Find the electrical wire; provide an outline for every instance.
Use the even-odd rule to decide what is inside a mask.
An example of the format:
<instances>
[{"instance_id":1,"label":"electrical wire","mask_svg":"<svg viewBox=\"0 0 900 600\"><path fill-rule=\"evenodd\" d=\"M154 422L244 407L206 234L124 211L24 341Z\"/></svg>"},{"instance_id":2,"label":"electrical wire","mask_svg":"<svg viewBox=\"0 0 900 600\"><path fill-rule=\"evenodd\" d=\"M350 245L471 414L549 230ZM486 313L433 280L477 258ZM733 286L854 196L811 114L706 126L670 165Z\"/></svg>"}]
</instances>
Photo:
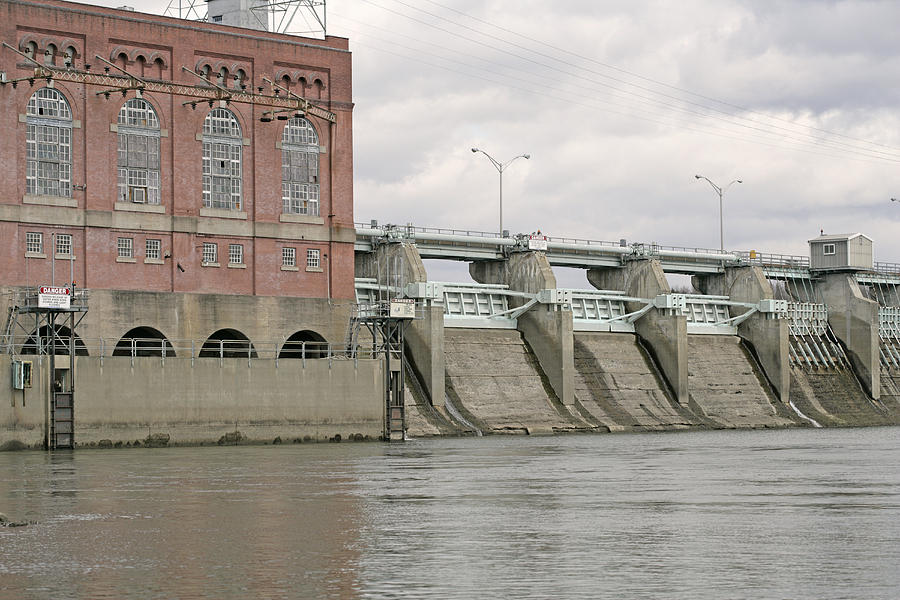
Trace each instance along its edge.
<instances>
[{"instance_id":1,"label":"electrical wire","mask_svg":"<svg viewBox=\"0 0 900 600\"><path fill-rule=\"evenodd\" d=\"M725 117L719 115L706 113L676 105L660 100L655 97L629 91L567 71L562 71L566 75L613 90L616 94L638 98L641 105L650 103L669 111L673 111L693 115L707 119L714 119L730 126L738 127L769 136L768 142L771 146L771 136L778 136L779 143L774 147L782 147L785 139L820 150L825 149L849 154L857 158L865 158L880 162L900 162L900 156L878 150L863 148L858 145L824 139L777 126L765 125L753 120L724 113ZM453 36L457 39L461 39L529 63L539 67L549 69L555 74L560 71L551 65L522 56L491 44L474 39L468 36L462 36L446 28L435 25L379 4L371 0L362 0L375 7ZM515 44L476 30L414 7L400 0L394 0L402 5L424 13L428 15L473 31L479 34L530 52L536 52L523 46ZM702 104L687 101L686 104L705 110L718 110ZM577 68L584 69L543 53L537 53L552 59ZM664 97L684 103L683 99L667 94L661 94ZM588 88L582 84L577 87L591 91L600 91L593 88ZM656 91L642 86L640 89L659 95ZM602 77L609 78L609 76L593 71L589 72ZM629 82L616 79L621 84L635 86ZM488 70L496 75L509 78L510 76ZM439 46L445 50L458 53L458 51ZM786 132L778 133L772 131L766 127ZM658 122L655 115L649 119L653 122ZM825 154L820 152L823 156L837 157L833 154ZM435 45L431 42L416 41L420 43ZM794 150L803 150L796 147L787 147ZM452 60L442 56L440 60ZM629 104L628 108L633 109L636 107ZM460 73L464 75L473 76L469 73ZM408 49L412 51L421 52L421 50ZM623 114L616 111L609 111L618 114ZM629 112L626 116L635 116ZM805 126L793 123L796 126L805 127ZM386 43L397 44L385 40ZM479 58L486 62L494 62ZM517 67L506 67L515 69ZM603 101L609 103L608 99ZM413 39L408 36L402 36ZM431 3L440 6L436 3Z\"/></svg>"}]
</instances>

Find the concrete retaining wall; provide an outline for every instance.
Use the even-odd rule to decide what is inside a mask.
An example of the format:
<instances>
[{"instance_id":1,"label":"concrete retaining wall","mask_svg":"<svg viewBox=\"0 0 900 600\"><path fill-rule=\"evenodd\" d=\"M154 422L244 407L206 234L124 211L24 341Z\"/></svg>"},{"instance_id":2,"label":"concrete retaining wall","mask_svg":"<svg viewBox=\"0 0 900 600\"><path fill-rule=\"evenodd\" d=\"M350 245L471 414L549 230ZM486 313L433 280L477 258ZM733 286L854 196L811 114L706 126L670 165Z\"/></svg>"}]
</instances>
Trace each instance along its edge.
<instances>
[{"instance_id":1,"label":"concrete retaining wall","mask_svg":"<svg viewBox=\"0 0 900 600\"><path fill-rule=\"evenodd\" d=\"M383 363L378 360L333 360L307 360L305 369L300 360L265 360L248 361L239 359L209 359L185 360L138 358L119 357L103 359L79 356L76 363L75 436L77 446L94 445L103 440L124 444L145 440L156 433L168 438L168 444L205 444L229 441L271 442L278 436L286 443L298 439L307 441L357 437L379 438L383 430ZM20 392L12 391L5 378L0 390L0 442L16 440L30 446L43 443L44 404L38 387L26 391L25 406L21 407ZM8 357L1 357L0 372L10 373Z\"/></svg>"}]
</instances>

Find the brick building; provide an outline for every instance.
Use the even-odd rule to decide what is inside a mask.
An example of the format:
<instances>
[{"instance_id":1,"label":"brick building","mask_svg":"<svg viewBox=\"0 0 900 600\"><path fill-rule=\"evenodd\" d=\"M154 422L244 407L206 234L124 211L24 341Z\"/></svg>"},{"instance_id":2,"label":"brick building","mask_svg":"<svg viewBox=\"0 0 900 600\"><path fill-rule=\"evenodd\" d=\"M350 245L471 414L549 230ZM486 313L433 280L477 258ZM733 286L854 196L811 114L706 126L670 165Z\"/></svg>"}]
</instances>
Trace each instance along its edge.
<instances>
[{"instance_id":1,"label":"brick building","mask_svg":"<svg viewBox=\"0 0 900 600\"><path fill-rule=\"evenodd\" d=\"M354 242L352 187L351 57L346 39L329 36L321 40L51 0L0 0L0 40L15 49L0 49L0 211L0 286L7 289L68 281L71 267L78 287L90 289L96 301L85 324L90 335L119 338L135 327L150 328L169 338L205 338L223 326L281 340L304 328L332 341L346 327L347 305L353 300Z\"/></svg>"}]
</instances>

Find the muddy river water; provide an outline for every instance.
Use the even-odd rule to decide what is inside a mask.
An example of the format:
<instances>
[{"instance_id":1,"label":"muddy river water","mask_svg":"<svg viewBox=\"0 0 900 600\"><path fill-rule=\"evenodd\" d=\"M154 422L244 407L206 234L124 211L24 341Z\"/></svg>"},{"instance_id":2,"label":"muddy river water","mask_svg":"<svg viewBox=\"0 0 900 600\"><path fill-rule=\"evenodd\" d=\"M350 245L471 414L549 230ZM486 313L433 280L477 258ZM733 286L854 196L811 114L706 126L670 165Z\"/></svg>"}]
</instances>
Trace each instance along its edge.
<instances>
[{"instance_id":1,"label":"muddy river water","mask_svg":"<svg viewBox=\"0 0 900 600\"><path fill-rule=\"evenodd\" d=\"M252 447L176 448L0 453L0 510L15 521L34 521L26 527L0 528L0 599L79 598L900 598L900 428L808 429L546 437L498 437L420 440L400 444L354 443Z\"/></svg>"}]
</instances>

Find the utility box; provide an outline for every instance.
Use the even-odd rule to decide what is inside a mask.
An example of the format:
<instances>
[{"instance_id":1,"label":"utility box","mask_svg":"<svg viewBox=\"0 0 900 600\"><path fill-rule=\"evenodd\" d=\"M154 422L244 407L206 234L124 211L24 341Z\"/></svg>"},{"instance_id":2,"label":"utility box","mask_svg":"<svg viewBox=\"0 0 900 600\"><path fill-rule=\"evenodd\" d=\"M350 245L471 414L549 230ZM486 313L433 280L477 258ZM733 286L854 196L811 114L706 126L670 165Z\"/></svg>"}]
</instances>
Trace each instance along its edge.
<instances>
[{"instance_id":1,"label":"utility box","mask_svg":"<svg viewBox=\"0 0 900 600\"><path fill-rule=\"evenodd\" d=\"M873 244L872 239L860 233L850 234L824 234L808 241L810 248L810 270L854 271L873 270Z\"/></svg>"},{"instance_id":2,"label":"utility box","mask_svg":"<svg viewBox=\"0 0 900 600\"><path fill-rule=\"evenodd\" d=\"M32 387L33 367L33 363L29 361L13 360L11 364L12 366L12 381L14 389L21 390Z\"/></svg>"}]
</instances>

